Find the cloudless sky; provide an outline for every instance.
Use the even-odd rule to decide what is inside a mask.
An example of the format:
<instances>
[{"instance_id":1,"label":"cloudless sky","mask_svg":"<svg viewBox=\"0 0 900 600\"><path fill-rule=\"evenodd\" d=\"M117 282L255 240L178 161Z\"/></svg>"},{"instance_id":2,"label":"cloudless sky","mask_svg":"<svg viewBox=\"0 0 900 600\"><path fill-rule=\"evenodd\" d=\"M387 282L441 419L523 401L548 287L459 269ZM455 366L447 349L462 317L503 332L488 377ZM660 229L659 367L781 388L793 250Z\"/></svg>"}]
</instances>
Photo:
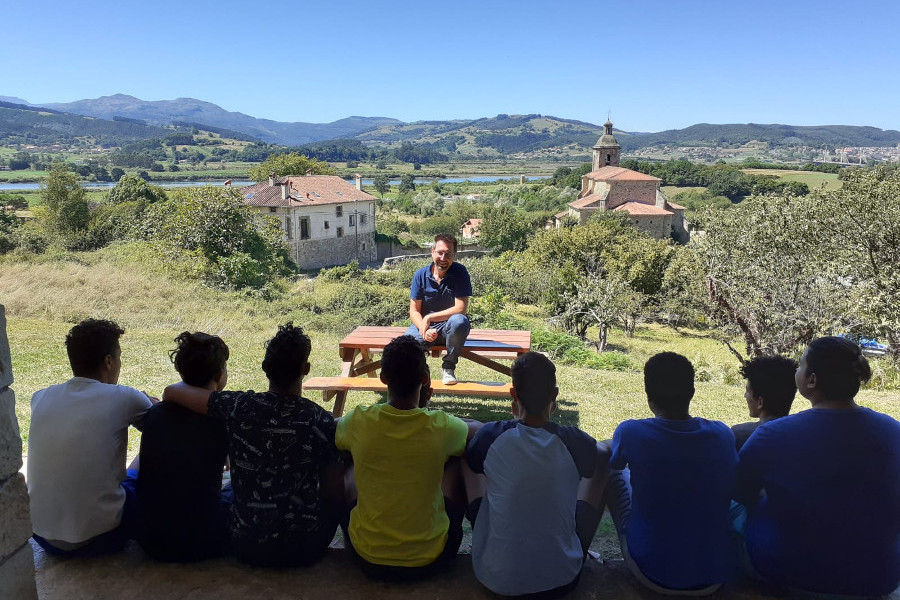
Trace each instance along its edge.
<instances>
[{"instance_id":1,"label":"cloudless sky","mask_svg":"<svg viewBox=\"0 0 900 600\"><path fill-rule=\"evenodd\" d=\"M124 92L147 101L190 97L215 103L228 110L280 121L328 122L353 115L393 117L407 122L535 113L602 123L610 112L617 128L630 131L658 131L701 123L779 123L795 125L847 124L900 130L900 0L807 1L547 0L290 1L186 0L48 1L7 3L0 11L0 95L18 97L34 103L65 102Z\"/></svg>"}]
</instances>

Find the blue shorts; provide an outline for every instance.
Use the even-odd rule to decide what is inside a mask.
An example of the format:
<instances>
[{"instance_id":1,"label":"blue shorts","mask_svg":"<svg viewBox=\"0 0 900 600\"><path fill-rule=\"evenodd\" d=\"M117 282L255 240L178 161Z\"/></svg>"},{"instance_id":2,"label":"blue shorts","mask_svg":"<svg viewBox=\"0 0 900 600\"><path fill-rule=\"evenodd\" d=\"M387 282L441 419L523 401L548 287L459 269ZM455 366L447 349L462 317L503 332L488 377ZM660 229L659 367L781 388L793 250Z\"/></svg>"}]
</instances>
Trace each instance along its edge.
<instances>
[{"instance_id":1,"label":"blue shorts","mask_svg":"<svg viewBox=\"0 0 900 600\"><path fill-rule=\"evenodd\" d=\"M32 535L33 539L49 554L56 556L77 557L97 556L116 552L122 549L129 539L133 539L137 528L137 494L136 490L138 471L133 469L127 469L125 480L120 484L125 493L125 500L121 520L119 526L107 532L94 537L86 544L73 550L64 550L54 546L44 538L36 534Z\"/></svg>"}]
</instances>

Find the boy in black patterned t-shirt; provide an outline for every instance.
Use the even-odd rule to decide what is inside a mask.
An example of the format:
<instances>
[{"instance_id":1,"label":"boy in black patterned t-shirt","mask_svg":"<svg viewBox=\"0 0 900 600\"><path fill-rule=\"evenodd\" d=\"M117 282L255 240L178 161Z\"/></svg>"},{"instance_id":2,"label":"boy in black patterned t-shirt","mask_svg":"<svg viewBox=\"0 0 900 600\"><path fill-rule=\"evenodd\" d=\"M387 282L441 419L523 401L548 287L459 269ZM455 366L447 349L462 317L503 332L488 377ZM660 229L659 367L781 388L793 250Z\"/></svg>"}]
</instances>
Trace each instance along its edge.
<instances>
[{"instance_id":1,"label":"boy in black patterned t-shirt","mask_svg":"<svg viewBox=\"0 0 900 600\"><path fill-rule=\"evenodd\" d=\"M268 343L262 366L269 380L269 392L213 392L181 383L166 387L162 400L177 403L225 422L228 435L234 494L232 533L232 546L238 559L253 565L278 567L310 564L322 556L345 512L342 494L342 470L334 443L335 425L333 417L318 405L302 397L302 379L309 371L310 340L300 328L288 322Z\"/></svg>"}]
</instances>

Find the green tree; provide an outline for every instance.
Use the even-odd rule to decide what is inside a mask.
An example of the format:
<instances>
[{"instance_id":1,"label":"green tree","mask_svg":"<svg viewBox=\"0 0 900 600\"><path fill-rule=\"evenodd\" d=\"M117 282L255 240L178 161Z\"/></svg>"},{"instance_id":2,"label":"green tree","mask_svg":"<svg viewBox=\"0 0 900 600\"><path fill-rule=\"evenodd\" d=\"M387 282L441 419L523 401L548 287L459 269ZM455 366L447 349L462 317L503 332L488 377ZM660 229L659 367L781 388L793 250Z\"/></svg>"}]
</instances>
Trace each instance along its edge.
<instances>
[{"instance_id":1,"label":"green tree","mask_svg":"<svg viewBox=\"0 0 900 600\"><path fill-rule=\"evenodd\" d=\"M383 200L383 198L385 193L389 192L391 187L389 180L386 174L378 173L374 178L373 182L375 189L380 195Z\"/></svg>"},{"instance_id":2,"label":"green tree","mask_svg":"<svg viewBox=\"0 0 900 600\"><path fill-rule=\"evenodd\" d=\"M63 162L54 162L51 167L47 178L41 187L42 204L46 207L48 219L47 225L51 229L63 235L69 235L87 229L90 219L90 212L84 188L80 185L77 175L71 171L67 164Z\"/></svg>"},{"instance_id":3,"label":"green tree","mask_svg":"<svg viewBox=\"0 0 900 600\"><path fill-rule=\"evenodd\" d=\"M125 171L119 167L113 167L110 172L110 176L113 181L120 181L121 177L125 175Z\"/></svg>"},{"instance_id":4,"label":"green tree","mask_svg":"<svg viewBox=\"0 0 900 600\"><path fill-rule=\"evenodd\" d=\"M900 169L878 168L873 170L852 169L845 174L845 183L839 190L814 192L804 206L817 228L815 239L822 242L816 253L828 258L832 270L849 291L850 313L853 317L848 325L849 329L887 340L894 356L900 356L900 246Z\"/></svg>"},{"instance_id":5,"label":"green tree","mask_svg":"<svg viewBox=\"0 0 900 600\"><path fill-rule=\"evenodd\" d=\"M250 177L256 181L264 181L274 172L276 177L306 175L308 171L314 175L336 175L335 171L328 163L293 152L292 153L271 155L259 165L250 169Z\"/></svg>"},{"instance_id":6,"label":"green tree","mask_svg":"<svg viewBox=\"0 0 900 600\"><path fill-rule=\"evenodd\" d=\"M633 335L636 316L640 314L643 301L641 294L631 289L628 283L616 276L607 277L594 273L589 276L579 278L575 283L574 293L566 295L564 303L565 309L553 319L561 322L571 333L586 340L588 328L592 326L597 327L598 335L596 346L598 352L604 352L607 346L609 329L616 323L622 324L628 334Z\"/></svg>"},{"instance_id":7,"label":"green tree","mask_svg":"<svg viewBox=\"0 0 900 600\"><path fill-rule=\"evenodd\" d=\"M133 202L145 207L150 204L166 200L166 192L160 187L149 183L135 175L123 175L106 197L106 203L115 205L129 202Z\"/></svg>"},{"instance_id":8,"label":"green tree","mask_svg":"<svg viewBox=\"0 0 900 600\"><path fill-rule=\"evenodd\" d=\"M508 206L489 206L484 210L482 222L479 227L479 243L493 250L498 254L508 250L521 251L526 248L528 239L533 230L528 221L527 217Z\"/></svg>"},{"instance_id":9,"label":"green tree","mask_svg":"<svg viewBox=\"0 0 900 600\"><path fill-rule=\"evenodd\" d=\"M412 174L402 174L398 192L402 194L409 191L414 191L416 188Z\"/></svg>"},{"instance_id":10,"label":"green tree","mask_svg":"<svg viewBox=\"0 0 900 600\"><path fill-rule=\"evenodd\" d=\"M232 188L205 187L184 189L172 193L169 200L149 205L143 224L143 233L147 238L161 241L178 249L187 251L199 259L201 271L209 282L228 288L262 288L271 282L272 278L289 273L292 269L280 227L276 220L262 216L254 209L245 204L239 191Z\"/></svg>"}]
</instances>

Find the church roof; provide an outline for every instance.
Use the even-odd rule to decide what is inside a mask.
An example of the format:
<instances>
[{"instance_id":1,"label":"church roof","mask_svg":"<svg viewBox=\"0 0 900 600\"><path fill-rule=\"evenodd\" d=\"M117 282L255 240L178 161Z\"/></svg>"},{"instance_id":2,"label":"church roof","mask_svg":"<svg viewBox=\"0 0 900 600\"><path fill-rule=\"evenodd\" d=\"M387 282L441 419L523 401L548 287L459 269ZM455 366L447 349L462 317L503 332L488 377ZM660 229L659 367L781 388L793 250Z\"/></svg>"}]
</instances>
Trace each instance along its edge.
<instances>
[{"instance_id":1,"label":"church roof","mask_svg":"<svg viewBox=\"0 0 900 600\"><path fill-rule=\"evenodd\" d=\"M616 211L625 211L632 215L645 215L649 216L656 215L673 215L671 211L660 208L655 205L641 202L634 200L629 200L613 209Z\"/></svg>"},{"instance_id":2,"label":"church roof","mask_svg":"<svg viewBox=\"0 0 900 600\"><path fill-rule=\"evenodd\" d=\"M570 207L578 209L587 207L593 204L606 198L607 197L608 190L606 190L607 193L599 194L598 193L590 194L582 198L576 200L568 204Z\"/></svg>"},{"instance_id":3,"label":"church roof","mask_svg":"<svg viewBox=\"0 0 900 600\"><path fill-rule=\"evenodd\" d=\"M593 180L610 181L646 181L661 182L661 179L632 170L621 167L611 166L605 166L597 170L587 173L586 176Z\"/></svg>"}]
</instances>

